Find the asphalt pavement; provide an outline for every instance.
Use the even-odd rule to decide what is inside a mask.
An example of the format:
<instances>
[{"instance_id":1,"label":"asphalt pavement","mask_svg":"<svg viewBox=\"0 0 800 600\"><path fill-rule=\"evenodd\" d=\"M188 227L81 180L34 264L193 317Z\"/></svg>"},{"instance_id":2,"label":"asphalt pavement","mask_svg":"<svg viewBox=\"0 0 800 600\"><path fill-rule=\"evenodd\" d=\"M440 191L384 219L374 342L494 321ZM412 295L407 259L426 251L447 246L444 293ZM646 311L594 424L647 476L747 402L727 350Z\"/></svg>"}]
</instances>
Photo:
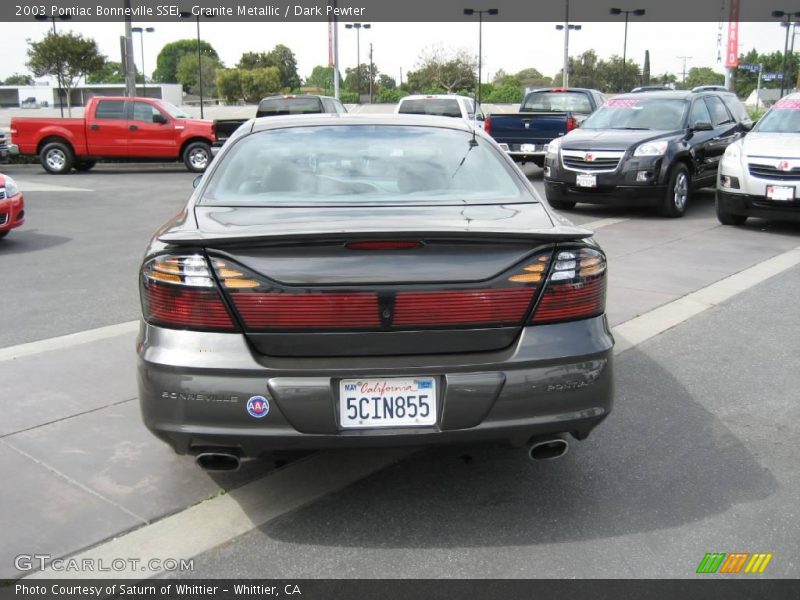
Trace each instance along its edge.
<instances>
[{"instance_id":1,"label":"asphalt pavement","mask_svg":"<svg viewBox=\"0 0 800 600\"><path fill-rule=\"evenodd\" d=\"M792 254L800 244L798 226L752 219L743 227L721 227L714 218L712 192L700 191L683 219L662 219L646 208L581 206L567 216L590 227L609 256L608 321L619 330L655 315L681 317L616 356L617 404L609 419L585 442L573 442L566 458L546 463L528 461L523 452L490 446L423 449L347 475L313 496L281 496L281 485L301 472L304 461L255 461L236 474L208 475L152 437L139 421L134 374L134 339L139 310L137 268L148 238L160 223L179 210L191 192L193 176L178 165L100 165L90 173L53 177L36 166L4 166L26 193L27 223L0 242L0 303L6 320L0 330L0 407L0 477L4 481L3 504L14 509L0 512L0 577L23 575L13 562L20 553L46 553L58 558L105 547L103 542L133 531L153 537L156 526L222 497L237 505L244 528L197 547L193 577L691 577L705 552L773 552L766 577L798 577L797 544L798 387L796 298L800 292L800 267L779 268L728 299L680 316L697 292ZM236 492L256 483L262 495L243 500ZM535 186L541 189L541 170L525 167ZM277 507L265 518L260 499ZM204 533L203 522L189 535Z\"/></svg>"}]
</instances>

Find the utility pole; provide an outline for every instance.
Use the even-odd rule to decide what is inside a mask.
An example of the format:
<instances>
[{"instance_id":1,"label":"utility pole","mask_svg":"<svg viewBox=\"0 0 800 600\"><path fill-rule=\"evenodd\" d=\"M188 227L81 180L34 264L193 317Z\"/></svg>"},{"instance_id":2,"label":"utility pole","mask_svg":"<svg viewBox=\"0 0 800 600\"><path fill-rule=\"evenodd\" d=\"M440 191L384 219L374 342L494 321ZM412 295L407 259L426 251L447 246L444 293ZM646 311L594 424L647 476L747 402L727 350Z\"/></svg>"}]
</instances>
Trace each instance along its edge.
<instances>
[{"instance_id":1,"label":"utility pole","mask_svg":"<svg viewBox=\"0 0 800 600\"><path fill-rule=\"evenodd\" d=\"M369 79L370 77L369 86L369 90L370 104L374 103L373 102L373 45L370 41L369 48L369 56L370 60L369 71Z\"/></svg>"},{"instance_id":2,"label":"utility pole","mask_svg":"<svg viewBox=\"0 0 800 600\"><path fill-rule=\"evenodd\" d=\"M683 62L682 77L682 83L685 84L687 72L687 61L692 59L694 57L690 56L678 56L677 58Z\"/></svg>"},{"instance_id":3,"label":"utility pole","mask_svg":"<svg viewBox=\"0 0 800 600\"><path fill-rule=\"evenodd\" d=\"M131 1L129 0L124 0L124 5L127 15L124 20L125 27L124 56L125 61L124 65L126 96L131 97L136 96L136 71L134 59L133 41L132 36Z\"/></svg>"}]
</instances>

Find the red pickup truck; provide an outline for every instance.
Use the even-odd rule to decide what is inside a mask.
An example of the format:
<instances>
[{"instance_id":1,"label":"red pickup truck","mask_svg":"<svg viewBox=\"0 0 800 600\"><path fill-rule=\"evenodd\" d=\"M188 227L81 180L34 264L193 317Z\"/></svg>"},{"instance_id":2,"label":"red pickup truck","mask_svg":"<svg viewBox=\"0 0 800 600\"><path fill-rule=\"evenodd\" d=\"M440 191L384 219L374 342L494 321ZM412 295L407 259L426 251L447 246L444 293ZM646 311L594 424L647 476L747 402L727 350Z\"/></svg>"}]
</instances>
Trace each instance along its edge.
<instances>
[{"instance_id":1,"label":"red pickup truck","mask_svg":"<svg viewBox=\"0 0 800 600\"><path fill-rule=\"evenodd\" d=\"M181 159L191 172L203 172L211 160L211 145L216 141L213 121L191 119L176 106L158 99L131 97L93 97L87 103L83 119L39 118L12 118L10 123L11 137L11 151L26 155L38 155L44 170L54 174L66 174L73 168L79 171L87 171L93 167L98 159L177 161Z\"/></svg>"}]
</instances>

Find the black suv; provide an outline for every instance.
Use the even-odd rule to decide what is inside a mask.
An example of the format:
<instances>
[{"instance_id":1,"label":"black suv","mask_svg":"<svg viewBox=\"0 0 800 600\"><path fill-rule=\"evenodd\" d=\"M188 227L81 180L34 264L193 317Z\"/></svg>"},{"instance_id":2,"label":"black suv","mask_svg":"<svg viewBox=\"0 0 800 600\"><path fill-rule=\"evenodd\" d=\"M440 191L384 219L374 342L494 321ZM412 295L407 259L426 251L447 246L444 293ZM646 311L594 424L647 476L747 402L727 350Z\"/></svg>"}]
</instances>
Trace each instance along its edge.
<instances>
[{"instance_id":1,"label":"black suv","mask_svg":"<svg viewBox=\"0 0 800 600\"><path fill-rule=\"evenodd\" d=\"M753 124L742 104L733 93L701 90L697 91L654 91L620 95L611 99L572 132L548 145L544 169L546 195L550 204L557 209L572 209L577 202L605 204L624 202L655 205L663 216L679 217L684 214L693 189L715 185L718 165L727 146L752 128Z\"/></svg>"}]
</instances>

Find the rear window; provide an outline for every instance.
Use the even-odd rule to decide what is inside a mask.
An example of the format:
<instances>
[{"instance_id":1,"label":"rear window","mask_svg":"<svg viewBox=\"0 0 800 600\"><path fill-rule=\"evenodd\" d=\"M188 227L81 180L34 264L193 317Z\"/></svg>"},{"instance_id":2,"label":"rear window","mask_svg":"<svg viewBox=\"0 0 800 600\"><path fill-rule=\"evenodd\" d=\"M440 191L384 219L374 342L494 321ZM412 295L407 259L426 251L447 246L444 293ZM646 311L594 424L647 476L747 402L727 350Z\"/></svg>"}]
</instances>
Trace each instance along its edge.
<instances>
[{"instance_id":1,"label":"rear window","mask_svg":"<svg viewBox=\"0 0 800 600\"><path fill-rule=\"evenodd\" d=\"M540 92L532 92L527 95L520 109L521 112L537 112L541 111L550 112L574 112L587 114L592 112L592 106L588 95L582 92L564 92L542 91Z\"/></svg>"},{"instance_id":2,"label":"rear window","mask_svg":"<svg viewBox=\"0 0 800 600\"><path fill-rule=\"evenodd\" d=\"M457 99L448 99L430 98L428 99L418 99L402 100L398 112L402 114L413 114L439 116L454 117L461 117L462 115Z\"/></svg>"},{"instance_id":3,"label":"rear window","mask_svg":"<svg viewBox=\"0 0 800 600\"><path fill-rule=\"evenodd\" d=\"M245 205L272 204L291 205L365 203L371 204L450 203L464 204L514 201L522 197L523 188L501 155L485 140L477 138L477 145L472 144L472 135L467 132L433 127L376 125L341 125L285 128L258 132L238 140L221 159L204 194L203 203L218 205Z\"/></svg>"},{"instance_id":4,"label":"rear window","mask_svg":"<svg viewBox=\"0 0 800 600\"><path fill-rule=\"evenodd\" d=\"M274 98L262 100L259 104L256 117L270 116L276 116L298 114L314 114L323 112L322 106L319 98L309 97L300 97L296 98Z\"/></svg>"},{"instance_id":5,"label":"rear window","mask_svg":"<svg viewBox=\"0 0 800 600\"><path fill-rule=\"evenodd\" d=\"M125 100L102 100L98 102L95 114L95 119L108 119L125 120L125 115L124 110L125 104Z\"/></svg>"}]
</instances>

